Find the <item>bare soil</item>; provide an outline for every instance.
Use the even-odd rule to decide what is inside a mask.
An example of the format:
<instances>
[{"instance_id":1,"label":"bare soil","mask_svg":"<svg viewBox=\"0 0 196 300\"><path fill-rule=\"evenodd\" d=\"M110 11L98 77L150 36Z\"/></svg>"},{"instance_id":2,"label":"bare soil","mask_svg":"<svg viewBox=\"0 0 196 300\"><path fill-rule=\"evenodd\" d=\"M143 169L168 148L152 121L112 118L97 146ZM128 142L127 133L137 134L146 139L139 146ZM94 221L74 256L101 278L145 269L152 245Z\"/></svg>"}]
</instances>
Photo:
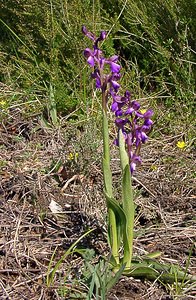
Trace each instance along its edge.
<instances>
[{"instance_id":1,"label":"bare soil","mask_svg":"<svg viewBox=\"0 0 196 300\"><path fill-rule=\"evenodd\" d=\"M47 285L47 276L50 270L72 244L85 232L91 228L95 228L94 232L82 240L78 246L95 250L96 258L110 254L107 244L106 223L106 209L102 191L101 152L101 143L95 143L96 153L92 152L92 146L95 141L93 134L88 136L88 128L78 128L74 134L68 126L62 126L56 129L44 127L37 117L26 121L17 110L11 113L8 119L0 124L0 281L0 299L11 299L15 300L30 299L34 300L43 299L72 299L71 291L78 290L85 290L85 286L80 285L80 279L83 262L81 256L75 254L67 258L58 269L51 285ZM186 149L182 150L176 147L176 142L182 139L184 133L173 136L168 136L160 133L157 139L151 138L143 150L143 165L137 171L133 178L133 184L136 197L136 209L134 255L142 255L150 252L161 251L160 261L178 265L185 269L188 262L188 271L191 275L196 273L195 247L194 248L196 230L195 217L196 198L194 177L195 171L195 155L193 144L188 145ZM137 280L132 278L122 277L108 296L108 300L145 299L159 300L182 299L196 299L196 290L193 284L184 285L183 289L179 292L176 285L162 284L158 281L154 282ZM118 192L120 171L117 159L113 159L113 168L114 182ZM50 206L52 199L62 207L64 213L58 216L51 211ZM74 160L70 159L70 153L77 154L78 158ZM114 148L114 158L118 157Z\"/></svg>"}]
</instances>

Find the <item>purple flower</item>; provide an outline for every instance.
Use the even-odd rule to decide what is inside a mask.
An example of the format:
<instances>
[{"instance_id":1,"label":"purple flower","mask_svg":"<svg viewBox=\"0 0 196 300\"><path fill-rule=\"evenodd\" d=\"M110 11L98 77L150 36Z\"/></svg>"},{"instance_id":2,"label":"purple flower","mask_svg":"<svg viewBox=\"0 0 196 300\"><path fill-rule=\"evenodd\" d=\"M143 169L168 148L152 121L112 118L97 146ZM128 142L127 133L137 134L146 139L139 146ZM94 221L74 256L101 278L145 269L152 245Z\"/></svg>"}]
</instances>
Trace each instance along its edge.
<instances>
[{"instance_id":1,"label":"purple flower","mask_svg":"<svg viewBox=\"0 0 196 300\"><path fill-rule=\"evenodd\" d=\"M116 81L111 78L108 80L110 82L113 89L117 92L120 87L120 84Z\"/></svg>"},{"instance_id":2,"label":"purple flower","mask_svg":"<svg viewBox=\"0 0 196 300\"><path fill-rule=\"evenodd\" d=\"M95 63L94 57L94 53L91 49L87 48L84 50L84 55L87 59L87 61L91 67L94 67Z\"/></svg>"},{"instance_id":3,"label":"purple flower","mask_svg":"<svg viewBox=\"0 0 196 300\"><path fill-rule=\"evenodd\" d=\"M130 99L130 95L129 91L126 91L124 95L125 96L120 96L114 92L111 88L110 93L111 97L112 95L113 101L111 106L111 110L116 113L114 114L117 116L119 116L123 114L123 110L122 109L125 105L125 104L129 103Z\"/></svg>"},{"instance_id":4,"label":"purple flower","mask_svg":"<svg viewBox=\"0 0 196 300\"><path fill-rule=\"evenodd\" d=\"M94 51L90 50L92 49L86 48L84 51L84 55L87 59L87 61L91 67L94 67L96 63L100 61L100 65L103 65L104 63L102 58L101 57L102 51L98 49L94 49ZM103 69L103 66L102 67Z\"/></svg>"},{"instance_id":5,"label":"purple flower","mask_svg":"<svg viewBox=\"0 0 196 300\"><path fill-rule=\"evenodd\" d=\"M142 127L138 127L135 131L135 144L137 149L141 144L141 143L145 143L148 137L147 136L145 132L143 130L142 132Z\"/></svg>"},{"instance_id":6,"label":"purple flower","mask_svg":"<svg viewBox=\"0 0 196 300\"><path fill-rule=\"evenodd\" d=\"M103 41L106 37L106 33L105 31L101 31L100 35L97 39L96 36L94 34L87 30L86 26L83 25L82 28L82 33L92 40L93 40L94 44L96 45L99 43L97 42Z\"/></svg>"},{"instance_id":7,"label":"purple flower","mask_svg":"<svg viewBox=\"0 0 196 300\"><path fill-rule=\"evenodd\" d=\"M146 131L150 131L153 124L153 121L150 119L146 119L145 118L144 123L142 127L143 130Z\"/></svg>"},{"instance_id":8,"label":"purple flower","mask_svg":"<svg viewBox=\"0 0 196 300\"><path fill-rule=\"evenodd\" d=\"M91 75L92 78L96 80L96 88L99 88L97 89L101 88L101 79L99 69L98 71L97 67Z\"/></svg>"},{"instance_id":9,"label":"purple flower","mask_svg":"<svg viewBox=\"0 0 196 300\"><path fill-rule=\"evenodd\" d=\"M130 158L130 170L132 175L133 173L136 169L136 166L140 164L141 164L142 161L141 160L140 156L136 155L135 153L131 153Z\"/></svg>"},{"instance_id":10,"label":"purple flower","mask_svg":"<svg viewBox=\"0 0 196 300\"><path fill-rule=\"evenodd\" d=\"M150 119L154 113L153 112L150 108L149 110L145 111L145 113L139 112L137 112L137 116L141 118L148 119Z\"/></svg>"},{"instance_id":11,"label":"purple flower","mask_svg":"<svg viewBox=\"0 0 196 300\"><path fill-rule=\"evenodd\" d=\"M116 125L119 129L124 129L124 127L129 121L130 120L126 119L119 118L115 120L115 123ZM125 130L121 130L123 131Z\"/></svg>"},{"instance_id":12,"label":"purple flower","mask_svg":"<svg viewBox=\"0 0 196 300\"><path fill-rule=\"evenodd\" d=\"M115 55L110 58L104 61L106 62L106 63L110 65L111 72L114 73L119 73L119 72L121 68L121 66L115 62L119 61L118 60L118 56L116 55Z\"/></svg>"},{"instance_id":13,"label":"purple flower","mask_svg":"<svg viewBox=\"0 0 196 300\"><path fill-rule=\"evenodd\" d=\"M151 130L153 123L151 119L153 112L151 109L143 112L138 101L131 101L131 94L127 89L123 95L119 94L120 86L119 81L121 77L120 71L121 67L118 63L118 55L114 55L109 58L105 58L102 51L99 48L99 42L103 41L106 37L106 32L102 30L98 38L91 32L90 33L84 25L81 30L87 37L93 41L93 49L87 48L84 51L84 55L90 67L94 68L91 77L96 81L96 88L101 89L104 109L106 109L106 102L108 101L108 97L112 97L111 111L115 113L115 124L119 130L122 130L125 140L128 156L129 154L130 168L132 174L135 170L137 165L141 164L142 161L140 155L141 145L146 142L148 138L147 134ZM119 146L119 141L117 137L114 142L115 145ZM107 65L109 66L109 70L104 67Z\"/></svg>"},{"instance_id":14,"label":"purple flower","mask_svg":"<svg viewBox=\"0 0 196 300\"><path fill-rule=\"evenodd\" d=\"M130 105L126 111L125 110L125 115L132 115L132 113L138 111L140 107L140 104L136 101L132 101Z\"/></svg>"},{"instance_id":15,"label":"purple flower","mask_svg":"<svg viewBox=\"0 0 196 300\"><path fill-rule=\"evenodd\" d=\"M120 86L121 85L117 82L120 78L120 70L121 66L117 63L118 59L118 58L117 54L107 59L103 57L102 51L99 49L98 44L106 38L106 33L105 31L101 31L100 35L97 39L96 37L93 33L89 32L85 26L83 26L82 29L83 34L84 34L93 41L93 50L87 47L84 51L84 55L87 59L88 64L92 67L95 67L96 69L97 70L92 73L92 79L93 77L96 81L96 88L100 88L103 92L107 89L107 85L108 87L116 92L119 90ZM109 65L110 67L110 74L105 74L104 69L105 64Z\"/></svg>"},{"instance_id":16,"label":"purple flower","mask_svg":"<svg viewBox=\"0 0 196 300\"><path fill-rule=\"evenodd\" d=\"M86 27L83 25L82 28L82 33L95 42L96 38L94 34L88 31Z\"/></svg>"},{"instance_id":17,"label":"purple flower","mask_svg":"<svg viewBox=\"0 0 196 300\"><path fill-rule=\"evenodd\" d=\"M121 76L120 73L112 73L108 78L108 82L110 85L110 92L116 91L114 92L117 93L120 87L120 83L119 85L118 80L119 80Z\"/></svg>"}]
</instances>

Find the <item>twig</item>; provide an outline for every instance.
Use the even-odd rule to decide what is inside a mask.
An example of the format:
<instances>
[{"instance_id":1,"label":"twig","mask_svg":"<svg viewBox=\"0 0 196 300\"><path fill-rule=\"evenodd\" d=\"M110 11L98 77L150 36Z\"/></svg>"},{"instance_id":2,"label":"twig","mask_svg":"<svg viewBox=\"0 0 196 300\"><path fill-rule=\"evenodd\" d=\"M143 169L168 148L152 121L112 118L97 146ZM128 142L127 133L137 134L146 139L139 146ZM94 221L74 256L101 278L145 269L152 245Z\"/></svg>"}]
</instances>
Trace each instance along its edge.
<instances>
[{"instance_id":1,"label":"twig","mask_svg":"<svg viewBox=\"0 0 196 300\"><path fill-rule=\"evenodd\" d=\"M144 187L147 192L155 198L157 196L151 192L141 181L136 178L137 177L132 176L132 179L142 186L143 187Z\"/></svg>"}]
</instances>

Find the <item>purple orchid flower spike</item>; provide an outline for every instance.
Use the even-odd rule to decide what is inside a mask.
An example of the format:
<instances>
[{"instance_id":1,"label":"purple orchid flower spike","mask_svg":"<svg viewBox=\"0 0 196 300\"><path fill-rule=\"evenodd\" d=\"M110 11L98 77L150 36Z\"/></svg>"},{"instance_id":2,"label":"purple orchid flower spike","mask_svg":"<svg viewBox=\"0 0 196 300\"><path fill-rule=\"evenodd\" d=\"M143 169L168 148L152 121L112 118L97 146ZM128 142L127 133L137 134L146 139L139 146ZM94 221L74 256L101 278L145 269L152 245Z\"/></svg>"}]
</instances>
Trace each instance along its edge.
<instances>
[{"instance_id":1,"label":"purple orchid flower spike","mask_svg":"<svg viewBox=\"0 0 196 300\"><path fill-rule=\"evenodd\" d=\"M121 66L117 63L118 59L118 58L117 54L107 59L103 57L103 53L102 52L99 48L99 42L103 41L106 37L106 33L105 31L101 31L100 35L97 39L96 37L93 33L89 32L85 26L83 26L82 29L83 34L84 34L94 42L93 45L93 49L87 48L84 51L84 55L87 59L87 61L90 66L95 68L94 72L91 74L92 78L96 80L96 88L99 88L103 90L107 89L107 85L111 89L117 92L121 85L117 82L120 78L120 70ZM105 65L109 65L110 67L110 74L106 74L104 73L104 69ZM102 79L100 74L100 73L102 73Z\"/></svg>"},{"instance_id":2,"label":"purple orchid flower spike","mask_svg":"<svg viewBox=\"0 0 196 300\"><path fill-rule=\"evenodd\" d=\"M108 97L112 98L111 110L116 115L115 124L119 130L121 129L123 133L129 157L131 174L135 171L136 167L142 162L140 154L141 145L147 141L148 137L147 135L152 128L153 122L151 119L153 112L151 109L147 110L143 113L140 109L140 103L136 100L131 101L131 94L127 89L122 97L119 92L120 86L119 81L121 77L120 71L121 67L118 61L118 55L114 55L109 58L105 58L102 51L99 48L99 42L103 41L106 37L106 31L101 31L98 38L83 25L82 30L83 34L93 41L93 49L87 48L84 51L84 55L90 67L94 68L91 77L95 80L97 89L101 89L104 96L104 106L106 109L106 102L108 101ZM113 144L119 145L118 137L116 138ZM105 66L105 65L109 65L109 71Z\"/></svg>"}]
</instances>

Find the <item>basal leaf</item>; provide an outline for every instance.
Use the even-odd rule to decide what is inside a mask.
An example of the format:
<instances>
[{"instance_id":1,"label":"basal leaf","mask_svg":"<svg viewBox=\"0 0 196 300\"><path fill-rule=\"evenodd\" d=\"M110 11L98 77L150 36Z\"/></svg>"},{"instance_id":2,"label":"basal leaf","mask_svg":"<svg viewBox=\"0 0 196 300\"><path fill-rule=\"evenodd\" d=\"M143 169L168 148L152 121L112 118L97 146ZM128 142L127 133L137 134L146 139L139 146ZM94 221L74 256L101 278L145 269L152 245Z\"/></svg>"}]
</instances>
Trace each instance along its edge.
<instances>
[{"instance_id":1,"label":"basal leaf","mask_svg":"<svg viewBox=\"0 0 196 300\"><path fill-rule=\"evenodd\" d=\"M106 192L109 196L110 197L112 197L113 192L112 191L112 174L110 168L110 166L107 160L104 157L103 162L103 168L104 184Z\"/></svg>"}]
</instances>

